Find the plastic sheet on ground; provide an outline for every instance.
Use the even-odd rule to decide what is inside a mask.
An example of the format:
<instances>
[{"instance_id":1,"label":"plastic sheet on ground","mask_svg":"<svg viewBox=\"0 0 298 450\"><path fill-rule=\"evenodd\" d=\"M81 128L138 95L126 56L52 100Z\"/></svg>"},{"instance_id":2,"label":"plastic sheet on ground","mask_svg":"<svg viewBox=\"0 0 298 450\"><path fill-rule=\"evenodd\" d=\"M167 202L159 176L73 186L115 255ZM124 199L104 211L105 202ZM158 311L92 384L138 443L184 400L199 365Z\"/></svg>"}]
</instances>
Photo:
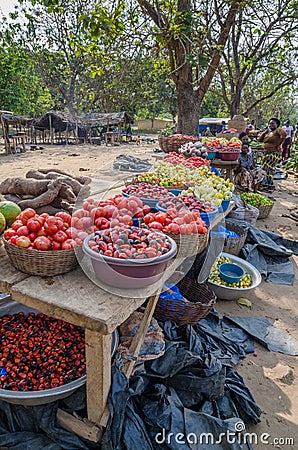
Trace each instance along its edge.
<instances>
[{"instance_id":1,"label":"plastic sheet on ground","mask_svg":"<svg viewBox=\"0 0 298 450\"><path fill-rule=\"evenodd\" d=\"M270 351L277 352L289 355L296 356L298 355L298 340L294 339L287 333L271 324L266 318L256 318L234 317L225 317L225 320L229 321L245 330L249 335L253 337Z\"/></svg>"},{"instance_id":2,"label":"plastic sheet on ground","mask_svg":"<svg viewBox=\"0 0 298 450\"><path fill-rule=\"evenodd\" d=\"M260 273L266 277L266 281L276 284L293 285L295 275L294 274L293 262L289 259L293 255L298 255L298 241L290 240L269 231L259 229L246 222L234 220L234 223L246 227L248 230L248 234L240 255L242 257L248 262L258 269Z\"/></svg>"},{"instance_id":3,"label":"plastic sheet on ground","mask_svg":"<svg viewBox=\"0 0 298 450\"><path fill-rule=\"evenodd\" d=\"M136 372L129 380L119 371L118 362L113 367L113 378L110 399L111 418L104 436L102 446L102 450L133 450L140 448L145 450L188 449L211 449L237 450L251 448L250 444L243 444L236 433L239 423L243 431L244 423L258 423L261 412L239 374L234 369L234 365L248 353L253 351L253 340L245 331L222 320L213 312L195 326L180 326L168 321L163 324L166 343L165 354L156 360L146 362L143 371ZM227 441L227 432L234 434L235 438L233 443ZM185 441L181 446L181 439Z\"/></svg>"}]
</instances>

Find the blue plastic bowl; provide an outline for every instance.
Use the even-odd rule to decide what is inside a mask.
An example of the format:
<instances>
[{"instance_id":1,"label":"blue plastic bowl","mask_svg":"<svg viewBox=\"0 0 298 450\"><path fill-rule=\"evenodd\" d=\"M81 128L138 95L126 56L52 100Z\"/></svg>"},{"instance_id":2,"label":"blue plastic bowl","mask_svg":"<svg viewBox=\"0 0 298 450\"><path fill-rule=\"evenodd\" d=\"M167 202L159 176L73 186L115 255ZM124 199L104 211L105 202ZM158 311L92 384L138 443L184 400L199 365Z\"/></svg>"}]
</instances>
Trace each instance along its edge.
<instances>
[{"instance_id":1,"label":"blue plastic bowl","mask_svg":"<svg viewBox=\"0 0 298 450\"><path fill-rule=\"evenodd\" d=\"M225 212L228 208L231 201L231 199L226 199L228 200L222 200L222 202L220 206L221 211Z\"/></svg>"},{"instance_id":2,"label":"blue plastic bowl","mask_svg":"<svg viewBox=\"0 0 298 450\"><path fill-rule=\"evenodd\" d=\"M217 152L209 151L208 150L206 159L209 160L215 159Z\"/></svg>"},{"instance_id":3,"label":"blue plastic bowl","mask_svg":"<svg viewBox=\"0 0 298 450\"><path fill-rule=\"evenodd\" d=\"M243 268L236 264L230 263L224 263L219 266L219 268L220 278L224 281L228 283L235 283L239 282L242 277L243 277L245 272L244 272Z\"/></svg>"},{"instance_id":4,"label":"blue plastic bowl","mask_svg":"<svg viewBox=\"0 0 298 450\"><path fill-rule=\"evenodd\" d=\"M213 207L215 208L214 211L206 213L200 213L200 215L201 219L205 221L207 226L211 225L210 224L214 219L217 215L218 213L218 209L217 207Z\"/></svg>"},{"instance_id":5,"label":"blue plastic bowl","mask_svg":"<svg viewBox=\"0 0 298 450\"><path fill-rule=\"evenodd\" d=\"M170 192L176 196L180 195L182 191L182 189L169 189Z\"/></svg>"}]
</instances>

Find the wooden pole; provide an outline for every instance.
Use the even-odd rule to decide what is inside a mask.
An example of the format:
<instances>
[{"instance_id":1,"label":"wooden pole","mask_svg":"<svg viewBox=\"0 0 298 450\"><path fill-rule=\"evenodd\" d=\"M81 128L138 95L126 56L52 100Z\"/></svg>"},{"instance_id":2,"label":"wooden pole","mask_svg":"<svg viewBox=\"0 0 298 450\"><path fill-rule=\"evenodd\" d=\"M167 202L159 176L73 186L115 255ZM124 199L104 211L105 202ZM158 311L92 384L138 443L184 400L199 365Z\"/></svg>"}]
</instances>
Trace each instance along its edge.
<instances>
[{"instance_id":1,"label":"wooden pole","mask_svg":"<svg viewBox=\"0 0 298 450\"><path fill-rule=\"evenodd\" d=\"M53 134L52 123L52 119L51 115L49 115L49 119L50 133L50 143L53 144Z\"/></svg>"},{"instance_id":2,"label":"wooden pole","mask_svg":"<svg viewBox=\"0 0 298 450\"><path fill-rule=\"evenodd\" d=\"M6 154L9 155L7 154L11 153L11 148L9 138L9 125L7 130L7 125L3 119L3 115L1 113L1 122L3 133L3 138L4 138Z\"/></svg>"}]
</instances>

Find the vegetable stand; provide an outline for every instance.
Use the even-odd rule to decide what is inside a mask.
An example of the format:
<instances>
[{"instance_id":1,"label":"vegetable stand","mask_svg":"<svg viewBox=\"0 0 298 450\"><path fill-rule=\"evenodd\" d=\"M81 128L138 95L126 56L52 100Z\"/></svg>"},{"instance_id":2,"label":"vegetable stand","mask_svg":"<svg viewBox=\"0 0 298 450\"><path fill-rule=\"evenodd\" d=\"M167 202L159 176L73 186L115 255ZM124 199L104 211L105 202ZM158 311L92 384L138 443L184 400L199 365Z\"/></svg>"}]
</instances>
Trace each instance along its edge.
<instances>
[{"instance_id":1,"label":"vegetable stand","mask_svg":"<svg viewBox=\"0 0 298 450\"><path fill-rule=\"evenodd\" d=\"M224 161L217 158L213 160L212 160L210 164L211 167L213 168L217 168L221 170L225 170L225 179L230 179L230 181L233 181L233 169L235 169L238 165L239 164L238 161Z\"/></svg>"},{"instance_id":2,"label":"vegetable stand","mask_svg":"<svg viewBox=\"0 0 298 450\"><path fill-rule=\"evenodd\" d=\"M177 258L170 263L161 280L153 285L143 289L144 294L142 298L123 297L107 292L93 283L80 268L62 275L58 275L52 278L44 278L37 276L30 276L16 270L11 264L5 253L4 247L0 247L0 292L9 293L12 299L16 301L57 319L61 319L71 323L85 328L86 361L87 375L86 387L88 419L93 423L88 425L85 421L81 421L61 410L58 415L58 420L63 419L63 426L80 435L95 442L99 440L101 427L106 425L108 416L106 404L111 382L111 360L110 362L112 333L120 325L149 298L141 324L130 348L130 354L133 356L138 354L157 303L160 291L165 281L180 265L185 258ZM234 206L232 201L227 211L218 215L212 223L211 228L226 216ZM134 363L132 359L124 368L125 375L129 377L133 368Z\"/></svg>"}]
</instances>

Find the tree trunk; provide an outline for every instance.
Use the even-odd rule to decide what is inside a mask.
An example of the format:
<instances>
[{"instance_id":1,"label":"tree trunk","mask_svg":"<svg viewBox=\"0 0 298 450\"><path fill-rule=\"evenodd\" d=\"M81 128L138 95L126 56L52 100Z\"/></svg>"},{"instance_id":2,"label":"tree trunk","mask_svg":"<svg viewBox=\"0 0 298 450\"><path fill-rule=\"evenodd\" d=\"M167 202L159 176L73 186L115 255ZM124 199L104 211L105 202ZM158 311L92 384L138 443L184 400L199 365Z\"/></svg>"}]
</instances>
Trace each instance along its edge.
<instances>
[{"instance_id":1,"label":"tree trunk","mask_svg":"<svg viewBox=\"0 0 298 450\"><path fill-rule=\"evenodd\" d=\"M189 135L198 135L199 108L199 104L196 99L197 97L194 92L192 84L188 83L183 80L179 80L179 81L176 85L178 105L178 122L177 133Z\"/></svg>"}]
</instances>

